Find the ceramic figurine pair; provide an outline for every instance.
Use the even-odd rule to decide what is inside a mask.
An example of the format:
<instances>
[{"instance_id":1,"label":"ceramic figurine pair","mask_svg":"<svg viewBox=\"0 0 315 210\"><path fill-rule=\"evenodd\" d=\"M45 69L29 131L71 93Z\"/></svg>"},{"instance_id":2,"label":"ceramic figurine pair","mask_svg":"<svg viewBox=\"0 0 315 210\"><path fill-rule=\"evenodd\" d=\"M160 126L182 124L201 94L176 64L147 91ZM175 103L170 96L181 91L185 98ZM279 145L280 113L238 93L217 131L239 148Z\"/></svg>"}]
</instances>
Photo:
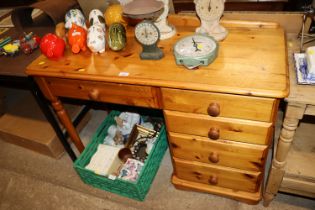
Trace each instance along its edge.
<instances>
[{"instance_id":1,"label":"ceramic figurine pair","mask_svg":"<svg viewBox=\"0 0 315 210\"><path fill-rule=\"evenodd\" d=\"M96 9L92 10L89 15L89 20L90 26L87 32L86 29L87 29L85 19L83 14L80 10L76 9L72 9L67 12L65 19L65 28L69 30L68 35L68 39L70 46L71 44L71 49L73 53L79 53L82 49L82 51L86 51L87 47L94 53L103 53L105 50L105 20L101 11Z\"/></svg>"},{"instance_id":2,"label":"ceramic figurine pair","mask_svg":"<svg viewBox=\"0 0 315 210\"><path fill-rule=\"evenodd\" d=\"M82 51L86 51L87 48L86 43L86 39L87 35L86 31L87 27L86 28L85 18L82 12L78 9L71 9L66 13L65 18L65 28L69 30L68 33L68 41L70 46L73 53L79 53L82 49Z\"/></svg>"}]
</instances>

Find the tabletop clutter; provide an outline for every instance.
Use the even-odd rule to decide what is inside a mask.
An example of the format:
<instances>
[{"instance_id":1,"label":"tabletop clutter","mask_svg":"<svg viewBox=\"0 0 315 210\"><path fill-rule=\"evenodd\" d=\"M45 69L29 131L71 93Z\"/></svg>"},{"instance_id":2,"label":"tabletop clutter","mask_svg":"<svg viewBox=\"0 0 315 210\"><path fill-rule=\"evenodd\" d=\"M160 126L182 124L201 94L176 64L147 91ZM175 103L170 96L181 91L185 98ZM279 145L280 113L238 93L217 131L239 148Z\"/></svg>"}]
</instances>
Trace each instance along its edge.
<instances>
[{"instance_id":1,"label":"tabletop clutter","mask_svg":"<svg viewBox=\"0 0 315 210\"><path fill-rule=\"evenodd\" d=\"M39 47L39 46L41 39L40 37L32 32L28 33L25 33L22 35L17 39L13 40L11 36L9 36L0 39L0 55L13 56L17 55L21 50L26 55L30 54Z\"/></svg>"},{"instance_id":2,"label":"tabletop clutter","mask_svg":"<svg viewBox=\"0 0 315 210\"><path fill-rule=\"evenodd\" d=\"M138 52L141 60L156 60L163 59L164 55L163 49L158 47L158 43L163 40L172 38L176 33L176 28L168 22L169 4L169 0L136 0L130 1L122 0L118 3L109 5L104 12L96 8L90 11L89 16L85 17L83 13L80 9L71 9L66 12L64 22L56 23L55 33L50 33L43 36L42 39L36 36L28 39L29 35L24 35L28 45L22 44L8 43L8 39L3 40L6 46L2 47L2 54L9 55L15 55L20 47L26 54L30 53L39 46L42 52L47 58L57 60L62 57L66 48L69 47L74 55L88 50L96 54L101 54L108 50L113 51L123 51L128 43L128 39L136 39L138 43L142 46L142 52ZM200 19L201 23L200 27L196 28L195 33L190 34L190 37L183 40L173 40L174 61L179 65L183 65L189 69L195 69L200 66L207 66L215 60L218 52L218 41L224 40L228 33L226 29L218 23L224 11L224 1L195 0L196 12ZM128 36L126 31L127 27L133 28L134 36Z\"/></svg>"},{"instance_id":3,"label":"tabletop clutter","mask_svg":"<svg viewBox=\"0 0 315 210\"><path fill-rule=\"evenodd\" d=\"M158 118L154 118L146 116L141 116L137 113L127 112L122 112L120 115L115 117L115 124L109 126L105 137L102 143L98 145L96 152L91 158L90 162L86 165L86 169L90 170L99 175L105 176L111 179L120 179L135 182L139 176L141 170L159 135L160 130L162 127L162 120Z\"/></svg>"}]
</instances>

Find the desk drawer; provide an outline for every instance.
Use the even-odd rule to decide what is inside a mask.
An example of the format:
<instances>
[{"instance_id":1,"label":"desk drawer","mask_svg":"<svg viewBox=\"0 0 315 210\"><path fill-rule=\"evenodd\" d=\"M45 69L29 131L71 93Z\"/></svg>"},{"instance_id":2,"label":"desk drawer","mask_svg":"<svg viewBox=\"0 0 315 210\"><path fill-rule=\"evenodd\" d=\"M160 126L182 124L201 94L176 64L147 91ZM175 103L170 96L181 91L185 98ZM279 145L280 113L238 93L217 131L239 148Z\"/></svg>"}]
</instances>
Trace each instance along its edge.
<instances>
[{"instance_id":1,"label":"desk drawer","mask_svg":"<svg viewBox=\"0 0 315 210\"><path fill-rule=\"evenodd\" d=\"M258 192L259 185L261 178L261 172L255 172L247 171L224 167L214 166L207 164L196 162L188 161L176 158L173 158L175 167L176 175L179 178L190 181L228 188L236 190L242 190L250 192Z\"/></svg>"},{"instance_id":2,"label":"desk drawer","mask_svg":"<svg viewBox=\"0 0 315 210\"><path fill-rule=\"evenodd\" d=\"M254 97L225 94L193 91L173 89L166 88L162 88L162 96L164 108L168 110L180 111L192 113L202 114L206 114L212 116L228 117L232 118L247 119L261 121L271 122L273 119L273 107L275 106L276 100L274 99Z\"/></svg>"},{"instance_id":3,"label":"desk drawer","mask_svg":"<svg viewBox=\"0 0 315 210\"><path fill-rule=\"evenodd\" d=\"M208 137L211 139L221 139L237 141L258 144L269 144L270 137L272 129L272 123L261 122L228 118L216 117L211 117L206 115L186 113L180 112L164 110L164 115L166 119L167 128L169 132L174 132L201 136Z\"/></svg>"},{"instance_id":4,"label":"desk drawer","mask_svg":"<svg viewBox=\"0 0 315 210\"><path fill-rule=\"evenodd\" d=\"M140 106L154 108L160 108L158 101L158 89L153 87L142 86L121 84L101 82L96 82L76 80L67 79L51 78L46 78L47 83L49 88L55 95L65 97L98 101L103 102L114 103L135 106Z\"/></svg>"},{"instance_id":5,"label":"desk drawer","mask_svg":"<svg viewBox=\"0 0 315 210\"><path fill-rule=\"evenodd\" d=\"M265 154L268 146L262 145L257 145L237 142L225 140L218 140L214 141L207 138L175 133L170 132L169 137L170 147L174 156L175 157L187 160L194 161L202 162L214 165L225 166L241 169L247 170L258 171L262 171L264 167L265 159Z\"/></svg>"}]
</instances>

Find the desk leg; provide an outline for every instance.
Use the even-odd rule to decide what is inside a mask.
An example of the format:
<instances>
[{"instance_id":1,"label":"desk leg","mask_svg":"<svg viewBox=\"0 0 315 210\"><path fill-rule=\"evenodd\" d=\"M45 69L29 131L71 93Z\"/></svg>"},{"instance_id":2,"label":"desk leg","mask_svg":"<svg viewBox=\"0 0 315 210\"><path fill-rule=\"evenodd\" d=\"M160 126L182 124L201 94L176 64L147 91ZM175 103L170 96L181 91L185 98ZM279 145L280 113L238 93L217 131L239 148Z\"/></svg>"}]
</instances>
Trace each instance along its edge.
<instances>
[{"instance_id":1,"label":"desk leg","mask_svg":"<svg viewBox=\"0 0 315 210\"><path fill-rule=\"evenodd\" d=\"M288 103L287 108L283 125L278 142L275 156L273 159L272 164L269 175L266 188L264 195L264 206L267 207L276 195L280 187L283 178L285 173L284 168L286 162L286 158L295 135L296 128L298 127L299 120L302 119L307 105Z\"/></svg>"},{"instance_id":2,"label":"desk leg","mask_svg":"<svg viewBox=\"0 0 315 210\"><path fill-rule=\"evenodd\" d=\"M74 126L73 125L71 120L68 114L64 108L63 104L61 102L57 97L56 100L51 101L53 107L60 121L64 126L69 134L70 137L74 143L79 152L82 153L84 149L84 146Z\"/></svg>"},{"instance_id":3,"label":"desk leg","mask_svg":"<svg viewBox=\"0 0 315 210\"><path fill-rule=\"evenodd\" d=\"M67 131L71 139L80 153L82 153L84 149L84 146L71 120L62 103L59 99L59 98L53 95L48 86L44 78L35 78L36 81L42 92L47 99L51 102L52 106L55 111L57 115L59 120L65 128Z\"/></svg>"},{"instance_id":4,"label":"desk leg","mask_svg":"<svg viewBox=\"0 0 315 210\"><path fill-rule=\"evenodd\" d=\"M41 109L45 116L47 120L48 120L55 131L64 148L72 160L73 161L75 161L77 157L76 156L70 145L67 140L67 136L64 135L62 130L57 120L54 115L54 114L50 108L48 103L40 91L38 87L32 79L30 79L31 89L32 92L37 103Z\"/></svg>"}]
</instances>

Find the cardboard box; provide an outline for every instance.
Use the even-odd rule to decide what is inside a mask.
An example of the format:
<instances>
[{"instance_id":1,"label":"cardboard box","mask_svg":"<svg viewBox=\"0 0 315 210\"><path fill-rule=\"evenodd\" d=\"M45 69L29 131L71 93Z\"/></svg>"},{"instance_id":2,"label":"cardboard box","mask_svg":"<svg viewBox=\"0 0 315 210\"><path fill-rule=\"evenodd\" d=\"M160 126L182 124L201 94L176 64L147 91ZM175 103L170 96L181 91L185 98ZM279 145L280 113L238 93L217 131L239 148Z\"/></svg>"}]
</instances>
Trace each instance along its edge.
<instances>
[{"instance_id":1,"label":"cardboard box","mask_svg":"<svg viewBox=\"0 0 315 210\"><path fill-rule=\"evenodd\" d=\"M15 104L7 107L6 112L3 116L0 117L0 139L26 148L54 158L60 158L64 152L64 148L56 135L54 130L43 114L32 95L30 93L25 95L15 102ZM65 105L68 112L73 118L77 115L82 108L81 106L71 105ZM92 116L88 113L81 122L78 127L77 126L78 131L83 128L91 117Z\"/></svg>"}]
</instances>

